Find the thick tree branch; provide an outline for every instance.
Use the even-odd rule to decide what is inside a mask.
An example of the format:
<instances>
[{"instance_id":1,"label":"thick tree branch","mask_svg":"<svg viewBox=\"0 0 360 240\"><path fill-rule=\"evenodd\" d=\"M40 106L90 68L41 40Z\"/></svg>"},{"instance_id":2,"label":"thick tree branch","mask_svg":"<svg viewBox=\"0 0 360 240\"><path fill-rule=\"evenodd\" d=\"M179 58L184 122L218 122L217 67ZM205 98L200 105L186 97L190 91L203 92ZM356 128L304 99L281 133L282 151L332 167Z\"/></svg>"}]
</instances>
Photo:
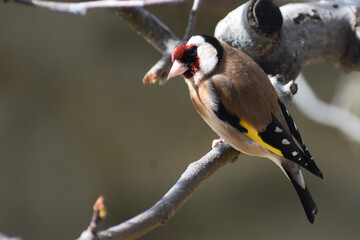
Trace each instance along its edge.
<instances>
[{"instance_id":1,"label":"thick tree branch","mask_svg":"<svg viewBox=\"0 0 360 240\"><path fill-rule=\"evenodd\" d=\"M321 61L339 62L343 68L350 70L360 70L360 36L359 31L360 1L353 1L347 2L337 1L289 4L282 6L278 12L275 6L269 8L270 1L266 0L258 1L252 0L229 13L225 18L218 23L215 30L215 36L250 55L264 70L268 75L282 74L287 81L294 80L300 72L303 65ZM282 26L280 23L282 18Z\"/></svg>"},{"instance_id":2,"label":"thick tree branch","mask_svg":"<svg viewBox=\"0 0 360 240\"><path fill-rule=\"evenodd\" d=\"M120 224L99 232L98 235L98 239L103 240L114 240L135 239L145 234L153 229L166 223L176 212L192 195L200 185L216 171L230 161L237 159L239 152L235 150L227 144L220 144L215 148L213 149L198 161L191 163L173 187L152 207L140 214ZM82 236L77 240L88 240L87 236Z\"/></svg>"}]
</instances>

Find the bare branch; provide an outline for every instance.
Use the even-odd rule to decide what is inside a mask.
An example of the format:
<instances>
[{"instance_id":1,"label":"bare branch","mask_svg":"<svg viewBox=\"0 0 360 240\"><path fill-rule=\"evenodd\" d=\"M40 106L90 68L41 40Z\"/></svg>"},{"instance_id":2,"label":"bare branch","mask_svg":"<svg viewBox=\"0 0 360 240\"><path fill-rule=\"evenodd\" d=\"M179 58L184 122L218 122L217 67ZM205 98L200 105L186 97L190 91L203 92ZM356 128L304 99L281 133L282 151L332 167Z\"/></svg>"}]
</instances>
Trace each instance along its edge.
<instances>
[{"instance_id":1,"label":"bare branch","mask_svg":"<svg viewBox=\"0 0 360 240\"><path fill-rule=\"evenodd\" d=\"M173 49L179 40L169 28L156 17L152 14L144 9L140 8L123 8L116 10L117 14L133 28L135 32L145 39L149 43L160 52L162 53L162 57L149 71L143 78L143 83L148 83L153 84L157 82L164 83L171 64L171 53Z\"/></svg>"},{"instance_id":2,"label":"bare branch","mask_svg":"<svg viewBox=\"0 0 360 240\"><path fill-rule=\"evenodd\" d=\"M153 84L159 81L165 83L166 75L170 67L171 61L170 57L172 49L174 48L179 39L174 35L170 29L157 18L153 15L144 9L138 8L125 8L121 9L117 9L116 11L122 18L125 21L141 36L156 49L164 55L149 71L143 78L143 83L148 83Z\"/></svg>"},{"instance_id":3,"label":"bare branch","mask_svg":"<svg viewBox=\"0 0 360 240\"><path fill-rule=\"evenodd\" d=\"M22 240L22 238L20 237L11 237L4 235L6 234L0 233L0 240Z\"/></svg>"},{"instance_id":4,"label":"bare branch","mask_svg":"<svg viewBox=\"0 0 360 240\"><path fill-rule=\"evenodd\" d=\"M177 43L178 39L170 29L155 16L149 12L144 9L140 8L119 8L121 9L116 9L116 13L133 28L134 31L143 38L156 49L163 54L171 54L174 45Z\"/></svg>"},{"instance_id":5,"label":"bare branch","mask_svg":"<svg viewBox=\"0 0 360 240\"><path fill-rule=\"evenodd\" d=\"M172 33L170 29L157 18L146 10L138 8L124 8L116 10L119 15L141 36L146 40L160 52L163 54L162 58L147 72L143 79L143 83L153 84L157 82L164 85L171 63L171 54L179 39ZM193 34L195 26L198 11L201 0L194 0L190 14L188 24L185 33L185 37L189 37Z\"/></svg>"},{"instance_id":6,"label":"bare branch","mask_svg":"<svg viewBox=\"0 0 360 240\"><path fill-rule=\"evenodd\" d=\"M169 71L171 64L171 55L169 54L164 54L162 58L147 72L143 79L143 83L150 84L154 84L157 82L161 83L159 84L164 84L166 81L167 75Z\"/></svg>"},{"instance_id":7,"label":"bare branch","mask_svg":"<svg viewBox=\"0 0 360 240\"><path fill-rule=\"evenodd\" d=\"M318 99L318 98L313 91L306 81L301 73L296 80L299 85L301 90L294 99L294 101L299 110L309 118L315 121L325 125L334 127L340 131L352 140L360 142L360 121L357 117L346 110L337 106L326 103Z\"/></svg>"},{"instance_id":8,"label":"bare branch","mask_svg":"<svg viewBox=\"0 0 360 240\"><path fill-rule=\"evenodd\" d=\"M173 187L152 207L140 214L118 225L98 233L98 238L101 240L115 240L134 239L139 237L159 226L166 224L167 222L185 202L189 199L199 186L217 170L219 169L231 160L235 160L238 156L239 152L235 150L229 145L224 143L225 144L220 144L209 152L198 161L191 163ZM78 240L87 240L90 238L85 238L81 236Z\"/></svg>"},{"instance_id":9,"label":"bare branch","mask_svg":"<svg viewBox=\"0 0 360 240\"><path fill-rule=\"evenodd\" d=\"M194 0L193 4L189 17L188 24L186 29L184 38L187 38L194 34L195 25L198 13L199 6L201 2L201 0Z\"/></svg>"},{"instance_id":10,"label":"bare branch","mask_svg":"<svg viewBox=\"0 0 360 240\"><path fill-rule=\"evenodd\" d=\"M106 214L106 209L104 203L104 198L103 196L99 196L95 203L93 207L93 213L91 221L87 229L83 232L79 238L79 239L94 240L98 240L98 238L97 234L99 225L101 221L105 218Z\"/></svg>"},{"instance_id":11,"label":"bare branch","mask_svg":"<svg viewBox=\"0 0 360 240\"><path fill-rule=\"evenodd\" d=\"M183 1L181 0L130 0L126 1L112 0L88 1L84 2L73 2L71 3L61 2L45 1L37 0L4 0L10 2L24 4L47 9L54 11L65 12L73 14L78 14L82 15L86 14L89 10L94 9L114 8L135 7L143 7L151 5L163 4L168 3L175 3Z\"/></svg>"}]
</instances>

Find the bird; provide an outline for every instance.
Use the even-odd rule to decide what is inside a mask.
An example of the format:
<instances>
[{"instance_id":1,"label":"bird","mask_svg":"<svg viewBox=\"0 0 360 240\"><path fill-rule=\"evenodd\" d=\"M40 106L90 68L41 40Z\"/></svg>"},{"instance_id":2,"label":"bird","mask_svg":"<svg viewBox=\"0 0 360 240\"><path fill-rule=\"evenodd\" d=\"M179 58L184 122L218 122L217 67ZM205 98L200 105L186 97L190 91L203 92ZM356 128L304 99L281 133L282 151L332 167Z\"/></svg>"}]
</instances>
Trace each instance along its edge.
<instances>
[{"instance_id":1,"label":"bird","mask_svg":"<svg viewBox=\"0 0 360 240\"><path fill-rule=\"evenodd\" d=\"M199 114L220 138L213 146L224 141L240 152L253 156L263 157L271 160L279 167L292 183L301 202L310 223L314 222L318 209L305 183L301 168L305 169L323 180L323 175L306 146L291 115L277 94L267 75L253 59L239 49L232 47L223 41L212 36L198 34L185 39L179 42L174 49L171 56L172 64L167 80L182 75L188 87L192 103Z\"/></svg>"}]
</instances>

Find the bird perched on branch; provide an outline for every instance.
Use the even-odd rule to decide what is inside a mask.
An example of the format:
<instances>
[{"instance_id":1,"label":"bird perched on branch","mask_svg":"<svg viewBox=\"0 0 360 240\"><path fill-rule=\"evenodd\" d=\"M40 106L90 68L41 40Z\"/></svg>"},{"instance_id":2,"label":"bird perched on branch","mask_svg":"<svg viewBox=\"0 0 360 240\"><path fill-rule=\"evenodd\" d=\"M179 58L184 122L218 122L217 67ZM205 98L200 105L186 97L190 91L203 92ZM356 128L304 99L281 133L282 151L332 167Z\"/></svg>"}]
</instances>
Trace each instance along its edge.
<instances>
[{"instance_id":1,"label":"bird perched on branch","mask_svg":"<svg viewBox=\"0 0 360 240\"><path fill-rule=\"evenodd\" d=\"M300 166L323 179L322 173L316 165L313 158L306 147L290 114L279 98L273 86L267 76L258 64L243 52L230 46L221 40L207 35L196 35L178 43L172 54L173 64L168 76L168 80L182 74L189 88L191 100L197 111L210 127L224 140L234 148L246 154L268 158L278 165L291 181L300 199L308 219L312 224L317 213L317 208L306 186Z\"/></svg>"}]
</instances>

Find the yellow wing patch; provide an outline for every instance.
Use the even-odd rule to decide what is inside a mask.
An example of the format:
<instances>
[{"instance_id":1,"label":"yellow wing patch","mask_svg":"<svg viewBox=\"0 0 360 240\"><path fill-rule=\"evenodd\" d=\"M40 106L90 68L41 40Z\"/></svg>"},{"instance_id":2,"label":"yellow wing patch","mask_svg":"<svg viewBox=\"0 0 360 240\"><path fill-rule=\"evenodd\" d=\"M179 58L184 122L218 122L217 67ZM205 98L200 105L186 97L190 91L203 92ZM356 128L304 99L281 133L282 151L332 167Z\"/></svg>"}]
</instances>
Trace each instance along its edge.
<instances>
[{"instance_id":1,"label":"yellow wing patch","mask_svg":"<svg viewBox=\"0 0 360 240\"><path fill-rule=\"evenodd\" d=\"M280 156L283 156L282 152L278 149L273 147L262 140L257 131L249 124L245 121L241 121L238 123L249 131L246 134L245 132L243 133L256 142L269 150L274 153Z\"/></svg>"}]
</instances>

